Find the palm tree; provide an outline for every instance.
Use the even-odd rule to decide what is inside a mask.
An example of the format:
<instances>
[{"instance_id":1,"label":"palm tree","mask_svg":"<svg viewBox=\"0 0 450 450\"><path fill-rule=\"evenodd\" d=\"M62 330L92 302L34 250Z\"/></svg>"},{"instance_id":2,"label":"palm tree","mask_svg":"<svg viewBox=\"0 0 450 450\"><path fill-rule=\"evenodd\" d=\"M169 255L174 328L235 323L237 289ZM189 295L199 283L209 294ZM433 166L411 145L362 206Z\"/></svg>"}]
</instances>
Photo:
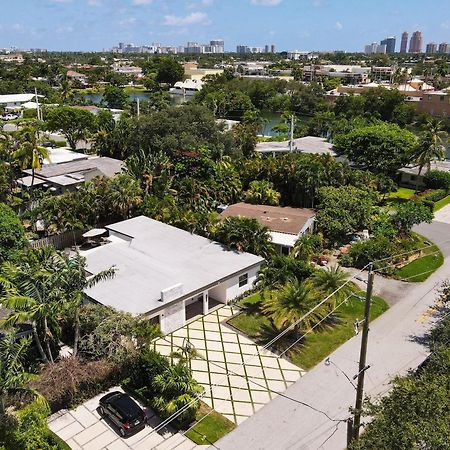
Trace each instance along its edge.
<instances>
[{"instance_id":1,"label":"palm tree","mask_svg":"<svg viewBox=\"0 0 450 450\"><path fill-rule=\"evenodd\" d=\"M130 210L141 203L142 199L142 191L137 181L127 174L118 174L108 182L109 195L109 199L114 209L118 210L123 219L128 219L130 216Z\"/></svg>"},{"instance_id":2,"label":"palm tree","mask_svg":"<svg viewBox=\"0 0 450 450\"><path fill-rule=\"evenodd\" d=\"M318 270L312 275L308 281L309 286L317 292L321 292L325 297L330 295L338 289L340 290L332 296L329 304L333 307L335 307L337 302L343 300L352 294L355 290L354 285L348 282L350 276L348 272L344 271L339 265L335 265L322 269Z\"/></svg>"},{"instance_id":3,"label":"palm tree","mask_svg":"<svg viewBox=\"0 0 450 450\"><path fill-rule=\"evenodd\" d=\"M80 309L83 303L85 296L85 290L91 288L101 281L112 278L115 274L115 269L112 267L88 278L86 276L86 259L76 252L76 256L71 257L61 254L61 258L58 265L58 272L61 277L61 286L66 297L66 301L74 311L74 339L73 356L77 355L79 339L80 339Z\"/></svg>"},{"instance_id":4,"label":"palm tree","mask_svg":"<svg viewBox=\"0 0 450 450\"><path fill-rule=\"evenodd\" d=\"M27 259L17 265L8 262L3 265L4 277L10 281L11 285L6 290L5 294L0 298L2 305L12 310L9 316L1 321L2 325L7 328L28 321L32 327L32 333L42 360L46 363L53 362L53 357L50 343L55 338L54 331L58 329L57 318L62 306L61 290L58 285L59 274L55 265L58 255L51 247L30 250L27 255ZM43 348L38 330L42 330L46 353Z\"/></svg>"},{"instance_id":5,"label":"palm tree","mask_svg":"<svg viewBox=\"0 0 450 450\"><path fill-rule=\"evenodd\" d=\"M218 241L232 249L242 252L247 252L262 256L267 259L274 253L274 249L271 243L271 239L268 228L261 225L256 219L243 217L227 217L221 222L216 231L215 237Z\"/></svg>"},{"instance_id":6,"label":"palm tree","mask_svg":"<svg viewBox=\"0 0 450 450\"><path fill-rule=\"evenodd\" d=\"M298 238L294 245L293 252L294 257L305 261L309 261L311 257L322 249L322 239L320 235L316 234L304 234Z\"/></svg>"},{"instance_id":7,"label":"palm tree","mask_svg":"<svg viewBox=\"0 0 450 450\"><path fill-rule=\"evenodd\" d=\"M178 418L178 422L191 422L194 418L200 402L193 402L199 394L203 393L203 387L194 380L188 367L182 364L175 365L169 365L162 373L157 375L153 378L152 385L157 394L153 399L153 405L159 412L163 418L168 417L187 405L191 404Z\"/></svg>"},{"instance_id":8,"label":"palm tree","mask_svg":"<svg viewBox=\"0 0 450 450\"><path fill-rule=\"evenodd\" d=\"M308 312L318 305L320 299L318 293L314 291L306 284L296 280L287 284L282 290L266 299L263 306L263 311L273 322L276 327L280 329L291 326L295 323ZM299 323L295 326L298 329L306 330L311 328L316 324L326 315L327 308L323 305L316 309Z\"/></svg>"},{"instance_id":9,"label":"palm tree","mask_svg":"<svg viewBox=\"0 0 450 450\"><path fill-rule=\"evenodd\" d=\"M428 172L431 168L431 162L436 159L441 160L445 158L445 143L449 135L444 131L442 122L433 118L427 121L423 126L423 131L420 136L416 154L414 155L416 163L419 165L419 170L418 175L420 175L425 166ZM418 187L419 176L417 179L416 191Z\"/></svg>"},{"instance_id":10,"label":"palm tree","mask_svg":"<svg viewBox=\"0 0 450 450\"><path fill-rule=\"evenodd\" d=\"M23 365L23 361L30 342L30 338L23 338L17 341L14 329L5 335L0 341L0 417L4 416L5 412L5 401L7 395L23 389L25 384L30 379L29 375L25 372Z\"/></svg>"},{"instance_id":11,"label":"palm tree","mask_svg":"<svg viewBox=\"0 0 450 450\"><path fill-rule=\"evenodd\" d=\"M20 133L20 146L14 153L14 157L19 163L22 169L32 168L32 175L31 188L34 184L35 174L35 170L40 170L44 159L49 160L49 154L46 148L39 145L38 128L31 126L23 128Z\"/></svg>"},{"instance_id":12,"label":"palm tree","mask_svg":"<svg viewBox=\"0 0 450 450\"><path fill-rule=\"evenodd\" d=\"M64 105L67 100L72 97L72 91L70 83L67 79L63 79L60 85L60 89L61 105Z\"/></svg>"}]
</instances>

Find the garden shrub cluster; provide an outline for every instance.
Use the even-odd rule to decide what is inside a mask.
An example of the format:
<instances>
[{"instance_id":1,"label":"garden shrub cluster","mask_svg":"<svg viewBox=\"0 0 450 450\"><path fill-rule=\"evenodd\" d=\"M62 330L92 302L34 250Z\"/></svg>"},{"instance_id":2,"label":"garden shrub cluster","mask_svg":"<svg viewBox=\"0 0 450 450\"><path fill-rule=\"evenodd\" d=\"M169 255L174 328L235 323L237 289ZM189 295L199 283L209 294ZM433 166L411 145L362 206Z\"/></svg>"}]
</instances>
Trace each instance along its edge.
<instances>
[{"instance_id":1,"label":"garden shrub cluster","mask_svg":"<svg viewBox=\"0 0 450 450\"><path fill-rule=\"evenodd\" d=\"M448 172L436 170L432 170L427 173L424 177L424 182L426 187L432 189L443 189L450 192L450 173Z\"/></svg>"},{"instance_id":2,"label":"garden shrub cluster","mask_svg":"<svg viewBox=\"0 0 450 450\"><path fill-rule=\"evenodd\" d=\"M177 418L174 422L175 426L185 427L194 421L201 402L195 397L204 390L192 377L190 368L181 360L176 364L171 364L168 358L145 346L140 351L138 356L130 369L130 375L124 382L124 387L136 393L144 402L152 407L164 420L185 406L190 404Z\"/></svg>"}]
</instances>

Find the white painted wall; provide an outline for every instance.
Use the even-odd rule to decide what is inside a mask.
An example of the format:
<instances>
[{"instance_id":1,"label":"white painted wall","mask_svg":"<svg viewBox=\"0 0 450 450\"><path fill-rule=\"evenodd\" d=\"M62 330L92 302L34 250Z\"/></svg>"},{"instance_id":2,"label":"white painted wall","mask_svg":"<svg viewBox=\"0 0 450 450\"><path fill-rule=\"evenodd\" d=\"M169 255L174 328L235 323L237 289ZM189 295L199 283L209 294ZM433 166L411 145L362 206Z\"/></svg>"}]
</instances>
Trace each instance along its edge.
<instances>
[{"instance_id":1,"label":"white painted wall","mask_svg":"<svg viewBox=\"0 0 450 450\"><path fill-rule=\"evenodd\" d=\"M256 280L257 274L259 270L259 265L258 267L253 268L248 271L248 282L245 286L239 287L239 276L234 277L228 280L216 287L209 290L209 297L224 303L235 298L248 290L252 288Z\"/></svg>"},{"instance_id":2,"label":"white painted wall","mask_svg":"<svg viewBox=\"0 0 450 450\"><path fill-rule=\"evenodd\" d=\"M181 301L163 310L160 315L160 326L162 333L166 334L171 332L183 326L186 320L185 311L184 301Z\"/></svg>"}]
</instances>

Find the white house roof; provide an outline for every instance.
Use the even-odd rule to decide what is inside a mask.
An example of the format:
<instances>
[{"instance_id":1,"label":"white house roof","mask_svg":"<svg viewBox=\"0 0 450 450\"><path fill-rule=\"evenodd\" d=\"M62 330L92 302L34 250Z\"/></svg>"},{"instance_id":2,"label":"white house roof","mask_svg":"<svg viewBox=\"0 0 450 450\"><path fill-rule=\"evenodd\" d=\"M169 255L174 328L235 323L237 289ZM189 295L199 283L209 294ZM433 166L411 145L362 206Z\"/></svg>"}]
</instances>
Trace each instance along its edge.
<instances>
[{"instance_id":1,"label":"white house roof","mask_svg":"<svg viewBox=\"0 0 450 450\"><path fill-rule=\"evenodd\" d=\"M294 139L293 150L297 152L315 154L329 154L334 156L335 154L332 148L332 144L326 141L326 139L314 136L306 136L298 139ZM264 153L279 152L289 152L289 141L283 141L279 142L275 141L273 142L259 142L256 146L256 151Z\"/></svg>"},{"instance_id":2,"label":"white house roof","mask_svg":"<svg viewBox=\"0 0 450 450\"><path fill-rule=\"evenodd\" d=\"M104 281L86 291L88 296L99 303L136 315L152 312L168 305L161 301L161 291L182 284L182 291L173 302L190 297L214 286L235 275L243 273L247 270L260 264L264 258L247 253L240 253L228 250L220 244L144 216L123 221L106 227L112 235L112 242L82 253L86 257L87 269L90 273L95 274L115 265L116 273L113 279Z\"/></svg>"},{"instance_id":3,"label":"white house roof","mask_svg":"<svg viewBox=\"0 0 450 450\"><path fill-rule=\"evenodd\" d=\"M8 94L4 95L0 95L0 104L17 103L24 103L29 102L33 99L35 99L36 95L34 94ZM38 97L43 97L40 95L38 95Z\"/></svg>"}]
</instances>

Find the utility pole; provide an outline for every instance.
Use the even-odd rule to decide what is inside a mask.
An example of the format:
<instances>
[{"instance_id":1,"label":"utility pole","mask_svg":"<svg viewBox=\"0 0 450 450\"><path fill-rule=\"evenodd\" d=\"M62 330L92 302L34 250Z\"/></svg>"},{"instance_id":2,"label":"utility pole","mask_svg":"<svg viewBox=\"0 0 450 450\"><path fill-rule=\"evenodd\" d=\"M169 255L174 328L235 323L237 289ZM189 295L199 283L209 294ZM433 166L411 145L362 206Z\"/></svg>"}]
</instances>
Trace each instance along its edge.
<instances>
[{"instance_id":1,"label":"utility pole","mask_svg":"<svg viewBox=\"0 0 450 450\"><path fill-rule=\"evenodd\" d=\"M366 364L370 314L371 302L373 287L374 274L373 267L373 263L370 263L368 270L367 291L366 289L365 305L364 318L361 342L359 365L359 369L358 373L354 378L358 378L356 393L356 399L354 413L353 423L348 422L348 444L354 440L358 440L359 436L361 421L361 416L363 399L364 381L365 371L369 368ZM349 428L351 427L353 428L351 434Z\"/></svg>"},{"instance_id":2,"label":"utility pole","mask_svg":"<svg viewBox=\"0 0 450 450\"><path fill-rule=\"evenodd\" d=\"M140 100L138 96L137 98L137 116L139 119L140 115Z\"/></svg>"},{"instance_id":3,"label":"utility pole","mask_svg":"<svg viewBox=\"0 0 450 450\"><path fill-rule=\"evenodd\" d=\"M289 148L290 152L292 152L294 143L293 141L294 137L294 116L292 113L291 117L290 126L290 135Z\"/></svg>"}]
</instances>

